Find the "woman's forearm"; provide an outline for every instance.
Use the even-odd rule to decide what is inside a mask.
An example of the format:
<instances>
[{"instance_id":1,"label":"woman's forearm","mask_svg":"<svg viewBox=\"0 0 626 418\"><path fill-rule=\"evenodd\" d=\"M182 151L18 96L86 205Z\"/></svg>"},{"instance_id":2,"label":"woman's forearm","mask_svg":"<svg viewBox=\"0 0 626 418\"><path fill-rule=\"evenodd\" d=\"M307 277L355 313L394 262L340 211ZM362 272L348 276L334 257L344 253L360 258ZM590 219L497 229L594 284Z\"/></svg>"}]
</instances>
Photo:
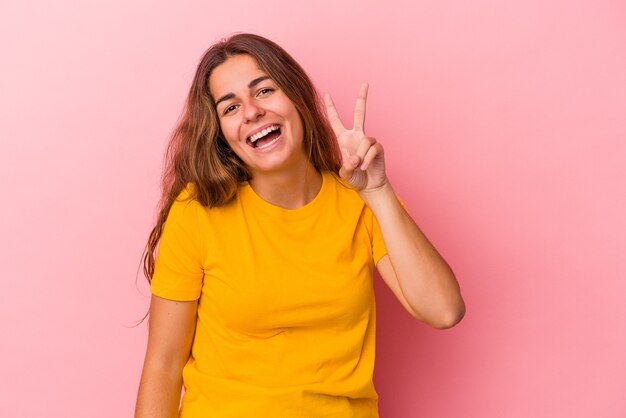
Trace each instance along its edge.
<instances>
[{"instance_id":1,"label":"woman's forearm","mask_svg":"<svg viewBox=\"0 0 626 418\"><path fill-rule=\"evenodd\" d=\"M438 328L447 328L457 323L464 315L465 307L456 278L447 263L439 254L399 202L390 184L386 182L384 186L375 190L361 193L362 197L375 216L380 226L389 258L402 292L412 309L421 320Z\"/></svg>"},{"instance_id":2,"label":"woman's forearm","mask_svg":"<svg viewBox=\"0 0 626 418\"><path fill-rule=\"evenodd\" d=\"M143 371L139 388L135 412L135 418L173 418L178 417L179 408L182 385L182 377L180 373L176 374L159 368L146 365Z\"/></svg>"}]
</instances>

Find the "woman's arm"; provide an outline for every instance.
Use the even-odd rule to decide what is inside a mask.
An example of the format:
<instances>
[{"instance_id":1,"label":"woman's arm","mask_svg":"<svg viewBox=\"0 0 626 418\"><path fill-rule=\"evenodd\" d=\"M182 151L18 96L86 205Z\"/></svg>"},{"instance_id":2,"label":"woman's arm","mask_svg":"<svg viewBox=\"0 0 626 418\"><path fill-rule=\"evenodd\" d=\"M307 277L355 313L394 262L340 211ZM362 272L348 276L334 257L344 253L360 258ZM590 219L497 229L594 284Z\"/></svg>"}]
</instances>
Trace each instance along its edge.
<instances>
[{"instance_id":1,"label":"woman's arm","mask_svg":"<svg viewBox=\"0 0 626 418\"><path fill-rule=\"evenodd\" d=\"M374 138L366 136L364 129L368 86L365 82L361 87L356 103L353 129L346 129L341 121L330 96L326 94L325 99L329 120L337 138L343 157L342 167L339 172L340 176L356 190L374 214L380 226L388 254L379 260L377 267L382 277L406 309L416 318L436 328L448 328L459 322L465 313L465 307L458 284L453 273L445 261L431 244L399 202L386 176L383 147Z\"/></svg>"},{"instance_id":2,"label":"woman's arm","mask_svg":"<svg viewBox=\"0 0 626 418\"><path fill-rule=\"evenodd\" d=\"M361 196L378 220L388 254L379 260L377 268L383 279L413 317L439 329L452 327L461 320L465 312L465 307L458 284L452 271L446 262L439 254L399 202L389 183L374 191L362 192Z\"/></svg>"},{"instance_id":3,"label":"woman's arm","mask_svg":"<svg viewBox=\"0 0 626 418\"><path fill-rule=\"evenodd\" d=\"M178 417L178 413L182 386L182 370L188 359L196 325L197 301L181 302L164 299L153 295L151 300L148 345L139 388L135 414L135 418L165 418Z\"/></svg>"}]
</instances>

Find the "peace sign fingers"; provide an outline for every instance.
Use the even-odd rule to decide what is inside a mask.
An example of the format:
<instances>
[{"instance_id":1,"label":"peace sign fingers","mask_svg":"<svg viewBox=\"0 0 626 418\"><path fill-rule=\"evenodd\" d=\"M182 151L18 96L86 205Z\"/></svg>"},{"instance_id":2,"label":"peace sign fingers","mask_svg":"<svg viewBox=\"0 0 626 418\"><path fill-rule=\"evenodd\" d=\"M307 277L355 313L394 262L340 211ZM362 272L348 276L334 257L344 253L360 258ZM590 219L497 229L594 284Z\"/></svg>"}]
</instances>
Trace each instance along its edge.
<instances>
[{"instance_id":1,"label":"peace sign fingers","mask_svg":"<svg viewBox=\"0 0 626 418\"><path fill-rule=\"evenodd\" d=\"M367 96L369 87L368 83L362 83L356 102L354 114L354 124L352 130L358 132L363 132L365 120ZM328 118L329 121L333 130L337 136L341 135L346 129L340 118L330 94L324 94L324 101L326 106Z\"/></svg>"},{"instance_id":2,"label":"peace sign fingers","mask_svg":"<svg viewBox=\"0 0 626 418\"><path fill-rule=\"evenodd\" d=\"M328 119L335 134L338 137L346 130L340 118L330 94L324 94L324 99L326 107Z\"/></svg>"},{"instance_id":3,"label":"peace sign fingers","mask_svg":"<svg viewBox=\"0 0 626 418\"><path fill-rule=\"evenodd\" d=\"M364 131L364 127L366 111L366 106L368 90L368 83L362 83L356 102L354 114L354 125L353 130L362 132Z\"/></svg>"},{"instance_id":4,"label":"peace sign fingers","mask_svg":"<svg viewBox=\"0 0 626 418\"><path fill-rule=\"evenodd\" d=\"M339 176L358 191L371 190L378 188L386 182L386 177L382 146L374 138L366 136L364 129L368 91L369 83L362 83L357 98L354 111L354 123L352 128L348 129L343 125L330 95L326 94L324 98L326 106L328 119L335 134L342 156L342 165L339 171Z\"/></svg>"}]
</instances>

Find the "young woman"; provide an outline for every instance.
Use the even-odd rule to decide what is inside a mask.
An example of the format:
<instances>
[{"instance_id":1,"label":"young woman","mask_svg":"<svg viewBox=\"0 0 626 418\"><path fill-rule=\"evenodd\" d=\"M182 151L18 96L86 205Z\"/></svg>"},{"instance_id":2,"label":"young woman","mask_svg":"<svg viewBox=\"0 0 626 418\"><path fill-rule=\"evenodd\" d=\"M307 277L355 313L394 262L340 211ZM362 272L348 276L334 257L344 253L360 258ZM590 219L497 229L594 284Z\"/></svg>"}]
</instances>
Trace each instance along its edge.
<instances>
[{"instance_id":1,"label":"young woman","mask_svg":"<svg viewBox=\"0 0 626 418\"><path fill-rule=\"evenodd\" d=\"M454 275L399 202L387 178L381 144L364 133L367 84L360 86L351 130L344 127L329 96L325 97L327 121L315 90L302 68L279 45L257 35L237 34L210 47L199 64L182 119L170 143L159 218L151 234L144 260L152 294L148 344L136 409L136 417L285 417L378 417L377 395L372 382L375 346L375 308L372 278L374 266L411 316L439 329L453 326L463 317L465 307ZM179 410L182 384L186 390Z\"/></svg>"}]
</instances>

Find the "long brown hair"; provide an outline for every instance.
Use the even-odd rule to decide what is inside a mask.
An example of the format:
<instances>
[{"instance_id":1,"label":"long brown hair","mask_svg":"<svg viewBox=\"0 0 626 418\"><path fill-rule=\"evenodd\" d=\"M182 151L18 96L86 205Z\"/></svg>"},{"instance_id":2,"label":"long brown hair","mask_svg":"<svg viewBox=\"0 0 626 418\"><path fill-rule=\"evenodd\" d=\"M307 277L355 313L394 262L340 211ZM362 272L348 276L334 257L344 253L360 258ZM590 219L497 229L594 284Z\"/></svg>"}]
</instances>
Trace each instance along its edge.
<instances>
[{"instance_id":1,"label":"long brown hair","mask_svg":"<svg viewBox=\"0 0 626 418\"><path fill-rule=\"evenodd\" d=\"M213 70L232 56L246 54L256 59L261 69L265 71L294 104L303 122L304 134L303 145L312 164L319 171L325 170L338 173L341 159L337 143L321 105L319 97L310 79L300 65L283 49L275 43L258 35L241 33L234 35L215 44L206 51L199 64L189 93L181 120L172 135L167 148L162 184L162 193L156 223L149 236L143 257L143 272L150 283L154 272L156 252L170 208L180 193L191 182L192 197L204 206L211 207L224 205L234 198L240 184L250 179L250 175L244 163L229 147L221 132L214 100L209 91L209 78Z\"/></svg>"}]
</instances>

